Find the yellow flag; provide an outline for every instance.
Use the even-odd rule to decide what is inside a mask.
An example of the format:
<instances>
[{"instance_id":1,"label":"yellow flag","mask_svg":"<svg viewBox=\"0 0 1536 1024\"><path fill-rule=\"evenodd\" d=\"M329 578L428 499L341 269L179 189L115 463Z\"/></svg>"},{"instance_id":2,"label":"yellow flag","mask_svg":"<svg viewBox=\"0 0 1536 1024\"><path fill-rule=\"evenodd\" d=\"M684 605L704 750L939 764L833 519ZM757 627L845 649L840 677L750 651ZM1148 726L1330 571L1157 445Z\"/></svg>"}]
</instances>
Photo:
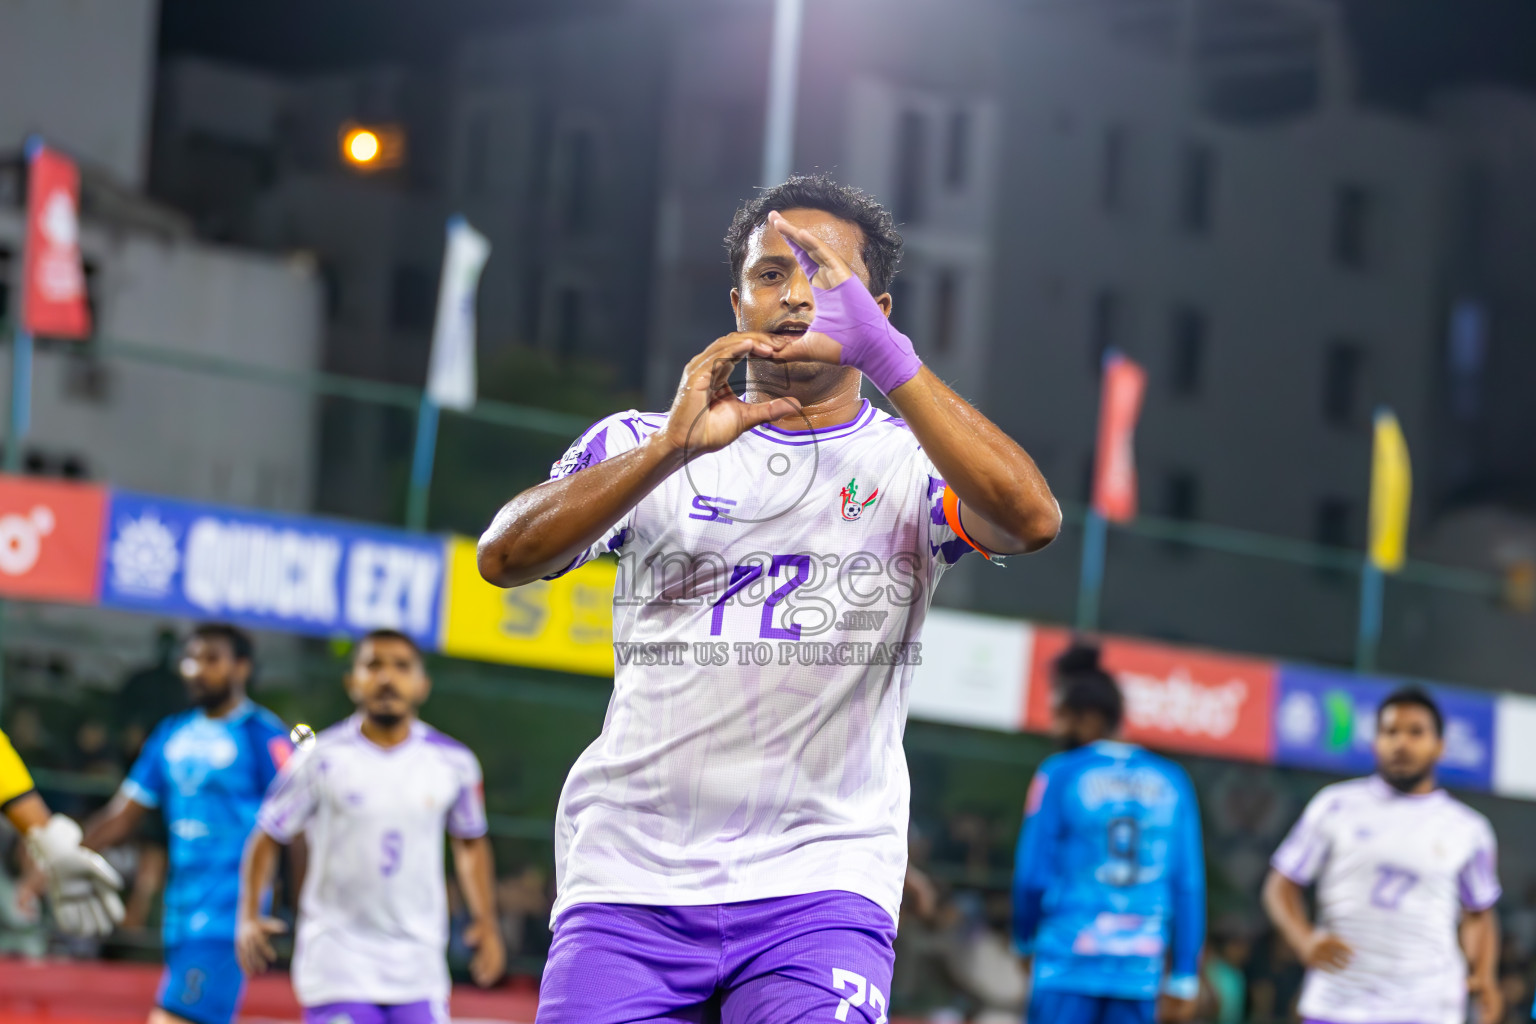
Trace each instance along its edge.
<instances>
[{"instance_id":1,"label":"yellow flag","mask_svg":"<svg viewBox=\"0 0 1536 1024\"><path fill-rule=\"evenodd\" d=\"M1374 420L1374 437L1369 515L1370 523L1369 554L1372 563L1383 572L1394 572L1402 568L1405 558L1411 491L1411 470L1408 449L1397 419L1391 411L1383 408L1377 411Z\"/></svg>"}]
</instances>

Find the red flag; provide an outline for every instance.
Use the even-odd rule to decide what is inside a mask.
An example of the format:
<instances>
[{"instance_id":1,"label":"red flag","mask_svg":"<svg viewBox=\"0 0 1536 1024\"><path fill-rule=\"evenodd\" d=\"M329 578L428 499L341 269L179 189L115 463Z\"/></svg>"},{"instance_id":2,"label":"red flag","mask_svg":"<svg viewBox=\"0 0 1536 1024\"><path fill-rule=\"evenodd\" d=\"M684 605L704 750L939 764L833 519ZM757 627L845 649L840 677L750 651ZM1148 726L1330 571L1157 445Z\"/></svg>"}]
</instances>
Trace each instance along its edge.
<instances>
[{"instance_id":1,"label":"red flag","mask_svg":"<svg viewBox=\"0 0 1536 1024\"><path fill-rule=\"evenodd\" d=\"M1092 502L1094 509L1107 519L1116 522L1127 522L1135 518L1137 508L1137 482L1133 445L1134 430L1138 419L1146 383L1146 372L1138 364L1118 352L1109 352L1104 361Z\"/></svg>"},{"instance_id":2,"label":"red flag","mask_svg":"<svg viewBox=\"0 0 1536 1024\"><path fill-rule=\"evenodd\" d=\"M26 246L24 262L24 293L22 329L29 334L82 340L92 333L79 240L79 173L72 159L41 144L30 147Z\"/></svg>"}]
</instances>

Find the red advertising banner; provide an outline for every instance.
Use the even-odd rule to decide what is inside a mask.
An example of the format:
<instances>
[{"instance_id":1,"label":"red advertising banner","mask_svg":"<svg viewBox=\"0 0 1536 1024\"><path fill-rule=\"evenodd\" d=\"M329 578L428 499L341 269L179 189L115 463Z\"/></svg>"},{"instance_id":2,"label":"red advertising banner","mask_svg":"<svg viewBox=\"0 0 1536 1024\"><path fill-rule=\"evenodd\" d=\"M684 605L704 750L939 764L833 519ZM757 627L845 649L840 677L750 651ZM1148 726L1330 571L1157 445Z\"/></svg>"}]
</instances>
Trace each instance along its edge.
<instances>
[{"instance_id":1,"label":"red advertising banner","mask_svg":"<svg viewBox=\"0 0 1536 1024\"><path fill-rule=\"evenodd\" d=\"M1133 439L1146 385L1146 372L1140 365L1118 353L1109 353L1104 360L1092 500L1093 507L1107 520L1126 523L1134 518L1137 510L1137 483Z\"/></svg>"},{"instance_id":2,"label":"red advertising banner","mask_svg":"<svg viewBox=\"0 0 1536 1024\"><path fill-rule=\"evenodd\" d=\"M49 601L96 603L99 595L99 576L107 500L107 490L96 486L0 475L0 596Z\"/></svg>"},{"instance_id":3,"label":"red advertising banner","mask_svg":"<svg viewBox=\"0 0 1536 1024\"><path fill-rule=\"evenodd\" d=\"M79 173L74 163L66 156L41 144L29 147L29 168L27 230L25 246L22 328L28 334L82 340L92 333L79 240Z\"/></svg>"},{"instance_id":4,"label":"red advertising banner","mask_svg":"<svg viewBox=\"0 0 1536 1024\"><path fill-rule=\"evenodd\" d=\"M1116 678L1125 696L1126 712L1124 735L1127 740L1170 751L1262 762L1271 760L1272 742L1271 718L1277 666L1271 662L1126 639L1101 638L1103 664ZM1041 732L1050 728L1052 661L1070 645L1071 632L1060 628L1038 627L1035 632L1024 728Z\"/></svg>"}]
</instances>

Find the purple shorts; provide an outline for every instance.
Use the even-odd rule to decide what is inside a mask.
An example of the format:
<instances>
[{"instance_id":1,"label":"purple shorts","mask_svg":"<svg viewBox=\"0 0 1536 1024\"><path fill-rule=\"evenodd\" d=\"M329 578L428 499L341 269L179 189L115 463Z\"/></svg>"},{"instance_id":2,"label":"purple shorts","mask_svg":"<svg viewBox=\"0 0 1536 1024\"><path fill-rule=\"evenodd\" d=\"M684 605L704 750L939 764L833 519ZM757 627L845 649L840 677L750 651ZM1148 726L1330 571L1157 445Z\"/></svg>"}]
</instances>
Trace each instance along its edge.
<instances>
[{"instance_id":1,"label":"purple shorts","mask_svg":"<svg viewBox=\"0 0 1536 1024\"><path fill-rule=\"evenodd\" d=\"M541 985L537 1024L638 1024L643 1021L681 1024L785 1024L820 1020L867 1024L885 1024L893 968L895 928L888 914L875 903L849 892L829 892L718 905L675 907L588 903L571 907L559 917Z\"/></svg>"},{"instance_id":2,"label":"purple shorts","mask_svg":"<svg viewBox=\"0 0 1536 1024\"><path fill-rule=\"evenodd\" d=\"M421 1001L412 1003L388 1005L352 1002L343 1002L303 1008L303 1024L448 1024L449 1018L444 1004L430 1001Z\"/></svg>"}]
</instances>

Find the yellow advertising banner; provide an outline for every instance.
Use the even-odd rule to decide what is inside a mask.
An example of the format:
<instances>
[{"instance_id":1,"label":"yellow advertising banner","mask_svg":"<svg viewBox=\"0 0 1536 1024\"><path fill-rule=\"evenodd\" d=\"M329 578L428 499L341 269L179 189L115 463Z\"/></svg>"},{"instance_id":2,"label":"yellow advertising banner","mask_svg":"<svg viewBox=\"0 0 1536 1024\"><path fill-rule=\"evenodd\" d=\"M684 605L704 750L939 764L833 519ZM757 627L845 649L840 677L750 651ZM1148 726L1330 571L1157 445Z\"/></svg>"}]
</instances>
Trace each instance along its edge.
<instances>
[{"instance_id":1,"label":"yellow advertising banner","mask_svg":"<svg viewBox=\"0 0 1536 1024\"><path fill-rule=\"evenodd\" d=\"M482 580L476 564L476 542L469 537L450 537L446 590L443 616L442 651L449 656L609 677L613 676L612 598L618 566L609 559L596 560L554 581L541 581L510 590L495 587Z\"/></svg>"}]
</instances>

